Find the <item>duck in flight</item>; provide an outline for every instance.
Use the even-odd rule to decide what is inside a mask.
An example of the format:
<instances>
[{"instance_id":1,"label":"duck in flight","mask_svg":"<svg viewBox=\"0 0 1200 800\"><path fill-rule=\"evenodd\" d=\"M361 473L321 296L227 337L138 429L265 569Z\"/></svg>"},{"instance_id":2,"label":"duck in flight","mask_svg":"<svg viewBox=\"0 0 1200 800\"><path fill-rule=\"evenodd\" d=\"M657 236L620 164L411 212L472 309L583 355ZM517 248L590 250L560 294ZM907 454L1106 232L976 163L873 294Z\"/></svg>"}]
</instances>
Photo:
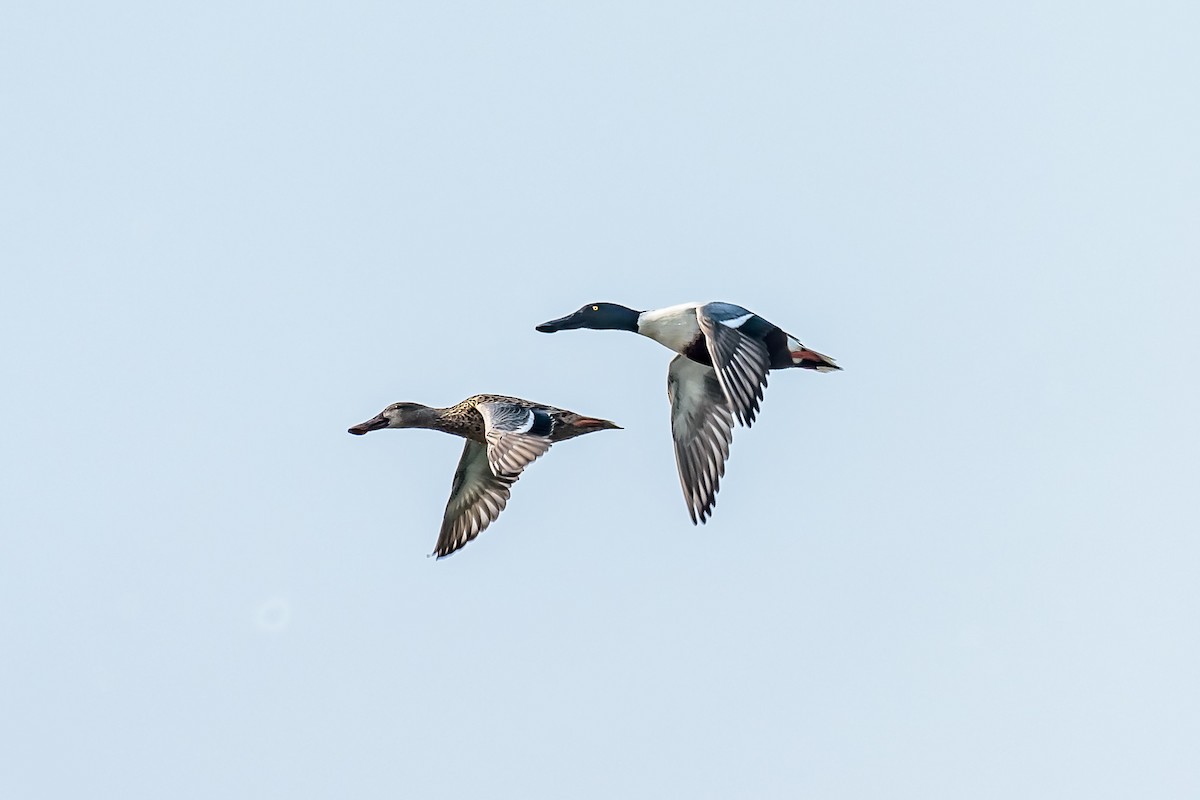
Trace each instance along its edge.
<instances>
[{"instance_id":1,"label":"duck in flight","mask_svg":"<svg viewBox=\"0 0 1200 800\"><path fill-rule=\"evenodd\" d=\"M772 323L741 306L720 302L682 304L657 310L639 312L615 303L591 303L568 315L536 326L537 331L548 333L579 328L631 331L652 339L678 353L668 368L668 389L675 454L682 488L693 523L704 522L712 513L731 444L734 419L749 428L754 422L770 370L801 368L825 372L840 369L833 359L810 349Z\"/></svg>"},{"instance_id":2,"label":"duck in flight","mask_svg":"<svg viewBox=\"0 0 1200 800\"><path fill-rule=\"evenodd\" d=\"M388 428L421 428L437 430L467 439L454 476L450 495L434 553L439 558L449 555L475 538L497 518L508 502L511 487L526 466L546 452L552 444L596 431L621 428L608 420L588 417L566 410L509 396L479 394L448 408L432 408L416 403L401 402L390 405L375 417L348 429L349 433L359 435Z\"/></svg>"}]
</instances>

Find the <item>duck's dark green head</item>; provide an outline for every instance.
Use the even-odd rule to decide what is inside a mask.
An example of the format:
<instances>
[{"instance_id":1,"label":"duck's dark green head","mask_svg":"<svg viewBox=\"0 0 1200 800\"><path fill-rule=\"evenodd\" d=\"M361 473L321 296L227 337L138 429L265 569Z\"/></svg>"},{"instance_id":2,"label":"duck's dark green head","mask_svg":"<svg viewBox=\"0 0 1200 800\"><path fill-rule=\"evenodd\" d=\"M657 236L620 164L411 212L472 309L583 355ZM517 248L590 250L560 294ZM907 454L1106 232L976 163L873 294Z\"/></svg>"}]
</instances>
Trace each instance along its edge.
<instances>
[{"instance_id":1,"label":"duck's dark green head","mask_svg":"<svg viewBox=\"0 0 1200 800\"><path fill-rule=\"evenodd\" d=\"M637 332L639 312L618 304L600 302L586 305L569 315L540 324L536 328L539 332L552 333L564 330L584 328L593 329L613 329Z\"/></svg>"}]
</instances>

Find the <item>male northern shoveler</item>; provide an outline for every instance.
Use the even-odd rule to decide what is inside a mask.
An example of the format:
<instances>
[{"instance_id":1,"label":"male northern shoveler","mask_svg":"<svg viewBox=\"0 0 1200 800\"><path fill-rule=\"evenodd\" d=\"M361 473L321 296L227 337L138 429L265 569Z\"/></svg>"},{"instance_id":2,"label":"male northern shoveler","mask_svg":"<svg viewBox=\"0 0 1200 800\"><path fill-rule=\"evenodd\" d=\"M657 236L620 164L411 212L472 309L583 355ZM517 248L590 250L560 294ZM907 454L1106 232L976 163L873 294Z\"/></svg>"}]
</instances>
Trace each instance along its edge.
<instances>
[{"instance_id":1,"label":"male northern shoveler","mask_svg":"<svg viewBox=\"0 0 1200 800\"><path fill-rule=\"evenodd\" d=\"M432 408L416 403L401 402L390 405L374 418L349 428L348 433L359 435L387 428L423 428L437 430L467 439L455 475L434 554L439 558L450 555L480 534L504 510L510 495L510 488L525 467L547 451L552 444L596 431L621 428L611 421L583 416L570 411L509 396L479 394L448 408Z\"/></svg>"},{"instance_id":2,"label":"male northern shoveler","mask_svg":"<svg viewBox=\"0 0 1200 800\"><path fill-rule=\"evenodd\" d=\"M840 370L834 360L804 346L796 338L760 316L740 306L722 302L688 303L657 310L637 311L614 303L587 304L569 315L537 325L536 330L548 333L579 328L625 330L649 337L679 354L670 364L668 372L668 394L671 405L671 421L678 472L692 522L703 522L711 515L731 443L734 418L750 428L759 409L769 371L794 367L824 371Z\"/></svg>"}]
</instances>

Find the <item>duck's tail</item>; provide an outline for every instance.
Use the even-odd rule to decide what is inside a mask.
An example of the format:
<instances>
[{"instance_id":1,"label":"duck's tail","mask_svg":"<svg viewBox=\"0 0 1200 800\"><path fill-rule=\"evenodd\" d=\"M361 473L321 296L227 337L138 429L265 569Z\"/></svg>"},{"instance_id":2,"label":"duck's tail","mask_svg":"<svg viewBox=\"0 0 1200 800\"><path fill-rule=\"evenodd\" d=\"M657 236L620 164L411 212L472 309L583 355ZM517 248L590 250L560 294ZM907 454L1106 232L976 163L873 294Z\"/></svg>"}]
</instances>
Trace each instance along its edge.
<instances>
[{"instance_id":1,"label":"duck's tail","mask_svg":"<svg viewBox=\"0 0 1200 800\"><path fill-rule=\"evenodd\" d=\"M585 417L579 417L570 422L573 426L579 429L581 433L591 432L597 430L622 429L622 427L613 422L604 419Z\"/></svg>"},{"instance_id":2,"label":"duck's tail","mask_svg":"<svg viewBox=\"0 0 1200 800\"><path fill-rule=\"evenodd\" d=\"M788 349L792 362L792 366L826 372L841 370L841 367L837 365L833 358L824 355L806 347L793 337L788 336Z\"/></svg>"}]
</instances>

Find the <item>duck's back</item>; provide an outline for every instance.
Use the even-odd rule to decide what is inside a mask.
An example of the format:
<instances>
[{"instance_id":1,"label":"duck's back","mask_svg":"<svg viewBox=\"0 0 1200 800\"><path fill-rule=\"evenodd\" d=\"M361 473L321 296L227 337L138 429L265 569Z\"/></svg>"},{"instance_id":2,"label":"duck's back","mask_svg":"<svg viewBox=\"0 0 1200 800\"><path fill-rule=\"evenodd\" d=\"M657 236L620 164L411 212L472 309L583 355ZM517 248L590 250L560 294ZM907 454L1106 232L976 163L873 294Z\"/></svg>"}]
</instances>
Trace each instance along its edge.
<instances>
[{"instance_id":1,"label":"duck's back","mask_svg":"<svg viewBox=\"0 0 1200 800\"><path fill-rule=\"evenodd\" d=\"M531 410L533 415L530 428L523 433L546 438L555 443L599 430L620 428L610 421L586 416L561 408L516 397L496 394L481 394L470 397L446 411L446 415L462 420L464 431L461 435L485 443L485 422L477 407L482 403L498 403Z\"/></svg>"}]
</instances>

